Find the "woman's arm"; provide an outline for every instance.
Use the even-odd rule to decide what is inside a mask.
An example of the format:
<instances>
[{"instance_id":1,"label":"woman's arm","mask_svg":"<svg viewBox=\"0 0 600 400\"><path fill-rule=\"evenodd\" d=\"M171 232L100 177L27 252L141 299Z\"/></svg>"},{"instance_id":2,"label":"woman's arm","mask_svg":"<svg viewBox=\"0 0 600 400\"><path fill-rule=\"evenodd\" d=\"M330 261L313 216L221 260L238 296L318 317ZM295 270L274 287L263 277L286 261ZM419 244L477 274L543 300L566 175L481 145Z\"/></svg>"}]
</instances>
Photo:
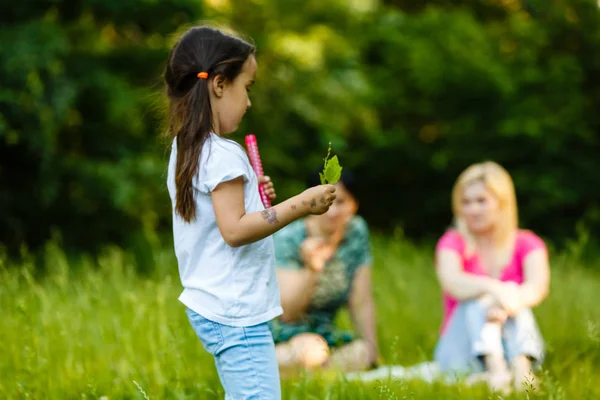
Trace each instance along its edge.
<instances>
[{"instance_id":1,"label":"woman's arm","mask_svg":"<svg viewBox=\"0 0 600 400\"><path fill-rule=\"evenodd\" d=\"M349 309L351 317L356 328L359 333L367 342L369 346L370 363L373 364L377 361L378 355L378 347L376 331L375 305L373 300L371 278L371 267L367 266L362 266L356 272L353 282L349 300Z\"/></svg>"},{"instance_id":2,"label":"woman's arm","mask_svg":"<svg viewBox=\"0 0 600 400\"><path fill-rule=\"evenodd\" d=\"M335 185L320 185L306 190L302 193L263 211L246 214L244 199L244 179L240 177L220 184L212 191L213 206L218 227L225 241L232 247L237 247L255 242L269 236L295 220L308 214L321 214L327 211L335 197Z\"/></svg>"},{"instance_id":3,"label":"woman's arm","mask_svg":"<svg viewBox=\"0 0 600 400\"><path fill-rule=\"evenodd\" d=\"M523 263L524 275L524 282L518 287L519 303L520 308L531 308L540 304L547 296L549 292L550 280L550 268L547 253L545 249L540 248L532 251L526 255Z\"/></svg>"},{"instance_id":4,"label":"woman's arm","mask_svg":"<svg viewBox=\"0 0 600 400\"><path fill-rule=\"evenodd\" d=\"M436 271L438 279L442 288L452 296L460 300L467 300L479 297L485 294L494 292L499 283L495 279L488 277L464 273L460 255L456 251L448 249L439 249L436 254Z\"/></svg>"},{"instance_id":5,"label":"woman's arm","mask_svg":"<svg viewBox=\"0 0 600 400\"><path fill-rule=\"evenodd\" d=\"M298 270L293 270L282 268L278 268L277 275L280 288L280 293L282 305L284 313L281 319L285 322L291 322L296 321L302 317L308 308L317 283L324 268L326 261L332 256L334 251L332 247L324 242L321 238L313 237L308 237L302 242L297 250L304 265L302 269Z\"/></svg>"},{"instance_id":6,"label":"woman's arm","mask_svg":"<svg viewBox=\"0 0 600 400\"><path fill-rule=\"evenodd\" d=\"M277 276L280 292L281 303L283 310L283 315L279 318L284 322L293 322L299 320L305 313L309 305L315 288L320 276L320 272L315 271L310 268L304 268L296 270L277 268Z\"/></svg>"}]
</instances>

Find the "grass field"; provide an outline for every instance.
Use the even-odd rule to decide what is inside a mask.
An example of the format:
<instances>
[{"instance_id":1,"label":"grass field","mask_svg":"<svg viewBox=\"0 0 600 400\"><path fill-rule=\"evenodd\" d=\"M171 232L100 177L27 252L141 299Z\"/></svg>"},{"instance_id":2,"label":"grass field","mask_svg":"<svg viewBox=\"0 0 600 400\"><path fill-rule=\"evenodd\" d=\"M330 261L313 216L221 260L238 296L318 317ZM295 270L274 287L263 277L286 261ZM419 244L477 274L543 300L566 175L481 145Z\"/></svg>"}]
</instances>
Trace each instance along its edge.
<instances>
[{"instance_id":1,"label":"grass field","mask_svg":"<svg viewBox=\"0 0 600 400\"><path fill-rule=\"evenodd\" d=\"M14 265L0 256L0 308L2 323L0 334L0 399L174 399L223 398L211 357L206 354L189 326L183 309L177 298L181 290L175 262L170 250L156 251L147 258L160 267L144 275L136 273L135 257L119 249L109 249L100 258L69 260L57 246L49 245L45 260L48 270L44 277L35 276L32 261ZM600 275L600 261L583 261L578 246L574 244L568 251L552 255L552 295L535 312L548 346L541 398L560 399L600 399ZM374 238L375 263L374 278L380 344L385 363L409 365L431 359L441 317L439 290L434 277L431 249L417 248L400 238L390 239ZM470 388L415 382L385 381L367 384L346 381L340 378L307 375L297 380L283 383L284 399L481 399L502 398L481 387ZM348 324L348 316L342 314L339 324ZM513 398L535 397L524 394Z\"/></svg>"}]
</instances>

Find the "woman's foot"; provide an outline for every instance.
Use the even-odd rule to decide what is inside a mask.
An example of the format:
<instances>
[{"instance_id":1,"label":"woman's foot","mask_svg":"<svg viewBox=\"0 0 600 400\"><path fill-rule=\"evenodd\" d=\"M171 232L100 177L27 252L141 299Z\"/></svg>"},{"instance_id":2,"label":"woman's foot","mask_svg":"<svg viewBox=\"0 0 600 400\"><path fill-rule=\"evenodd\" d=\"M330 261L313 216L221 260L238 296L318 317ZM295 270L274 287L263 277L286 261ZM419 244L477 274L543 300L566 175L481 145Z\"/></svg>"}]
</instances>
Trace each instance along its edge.
<instances>
[{"instance_id":1,"label":"woman's foot","mask_svg":"<svg viewBox=\"0 0 600 400\"><path fill-rule=\"evenodd\" d=\"M537 392L539 389L539 381L533 372L531 360L526 355L521 355L514 359L511 365L514 376L514 386L517 392Z\"/></svg>"},{"instance_id":2,"label":"woman's foot","mask_svg":"<svg viewBox=\"0 0 600 400\"><path fill-rule=\"evenodd\" d=\"M486 368L488 373L487 378L487 382L490 390L500 392L506 394L510 393L511 390L512 376L503 354L489 354L485 359Z\"/></svg>"},{"instance_id":3,"label":"woman's foot","mask_svg":"<svg viewBox=\"0 0 600 400\"><path fill-rule=\"evenodd\" d=\"M470 375L465 379L464 384L467 386L472 386L484 382L482 383L487 383L489 379L489 374L486 372L478 372Z\"/></svg>"},{"instance_id":4,"label":"woman's foot","mask_svg":"<svg viewBox=\"0 0 600 400\"><path fill-rule=\"evenodd\" d=\"M501 372L497 372L493 374L489 374L488 377L487 383L491 391L495 392L499 392L506 395L510 394L512 390L511 382L512 384L512 377L510 371L505 371Z\"/></svg>"}]
</instances>

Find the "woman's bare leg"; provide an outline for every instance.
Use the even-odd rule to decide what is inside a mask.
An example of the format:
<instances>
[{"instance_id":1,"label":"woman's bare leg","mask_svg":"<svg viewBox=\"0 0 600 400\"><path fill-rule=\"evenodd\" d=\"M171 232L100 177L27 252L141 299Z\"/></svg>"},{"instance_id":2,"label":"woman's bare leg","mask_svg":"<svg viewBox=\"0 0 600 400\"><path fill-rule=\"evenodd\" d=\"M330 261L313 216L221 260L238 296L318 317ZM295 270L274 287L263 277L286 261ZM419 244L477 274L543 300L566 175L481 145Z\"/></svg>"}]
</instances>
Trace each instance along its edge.
<instances>
[{"instance_id":1,"label":"woman's bare leg","mask_svg":"<svg viewBox=\"0 0 600 400\"><path fill-rule=\"evenodd\" d=\"M500 391L508 393L512 378L510 371L507 364L502 346L502 327L506 319L506 313L495 305L494 299L490 295L486 295L479 299L479 301L486 311L486 319L481 330L479 341L479 345L487 349L486 355L483 357L488 376L488 384L492 390Z\"/></svg>"},{"instance_id":2,"label":"woman's bare leg","mask_svg":"<svg viewBox=\"0 0 600 400\"><path fill-rule=\"evenodd\" d=\"M532 370L532 363L530 358L525 355L519 355L512 360L511 367L513 372L515 389L522 392L527 391L537 391L539 387L539 382Z\"/></svg>"},{"instance_id":3,"label":"woman's bare leg","mask_svg":"<svg viewBox=\"0 0 600 400\"><path fill-rule=\"evenodd\" d=\"M333 351L326 364L326 368L330 368L344 372L357 372L366 370L370 367L368 345L366 341L361 339L357 339Z\"/></svg>"},{"instance_id":4,"label":"woman's bare leg","mask_svg":"<svg viewBox=\"0 0 600 400\"><path fill-rule=\"evenodd\" d=\"M537 390L539 385L538 380L533 372L537 368L542 364L545 357L544 342L531 309L523 309L516 315L508 319L503 328L503 336L506 343L507 357L510 362L511 368L514 374L514 385L516 390L520 391L533 390Z\"/></svg>"}]
</instances>

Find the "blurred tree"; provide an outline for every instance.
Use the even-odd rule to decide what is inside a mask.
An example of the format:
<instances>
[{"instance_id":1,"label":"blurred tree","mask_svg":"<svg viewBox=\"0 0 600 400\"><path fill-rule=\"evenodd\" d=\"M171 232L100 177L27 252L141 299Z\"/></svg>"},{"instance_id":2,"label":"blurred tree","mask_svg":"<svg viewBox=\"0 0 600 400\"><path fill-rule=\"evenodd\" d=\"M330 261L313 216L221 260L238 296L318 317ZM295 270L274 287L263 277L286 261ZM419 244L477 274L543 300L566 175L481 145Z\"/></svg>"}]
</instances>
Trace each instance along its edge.
<instances>
[{"instance_id":1,"label":"blurred tree","mask_svg":"<svg viewBox=\"0 0 600 400\"><path fill-rule=\"evenodd\" d=\"M0 68L3 78L0 99L0 241L12 250L24 243L35 247L47 239L53 227L62 231L65 243L80 248L90 248L108 242L123 243L132 232L156 225L157 212L165 208L162 182L158 180L164 171L162 148L157 146L156 135L157 121L151 110L167 49L165 38L182 24L200 16L202 5L200 1L119 1L73 1L24 2L2 6L0 36Z\"/></svg>"},{"instance_id":2,"label":"blurred tree","mask_svg":"<svg viewBox=\"0 0 600 400\"><path fill-rule=\"evenodd\" d=\"M391 225L399 223L412 235L428 235L443 227L440 222L450 222L450 189L459 172L472 162L493 159L505 165L514 176L520 203L522 223L556 239L573 234L576 221L584 221L598 229L600 186L595 183L594 171L600 167L600 144L598 115L594 110L600 105L599 60L592 50L599 45L600 11L593 1L573 0L566 2L556 2L556 8L540 2L502 1L506 16L498 20L481 16L492 13L476 12L465 4L456 8L457 2L438 2L446 7L428 7L413 15L384 9L364 56L375 87L380 88L378 110L387 141L373 156L380 161L377 175L391 184L381 207L369 211L372 219L384 224L391 219L377 210L394 208L415 211L394 213ZM480 2L477 7L498 7L492 2ZM412 9L409 2L395 2L397 6ZM401 173L393 172L385 166L394 163Z\"/></svg>"},{"instance_id":3,"label":"blurred tree","mask_svg":"<svg viewBox=\"0 0 600 400\"><path fill-rule=\"evenodd\" d=\"M600 11L595 0L485 0L478 2L459 0L339 0L324 2L317 0L183 0L153 1L43 0L0 5L0 71L4 79L0 101L0 242L14 250L24 243L34 247L46 241L54 227L61 231L66 245L88 250L108 242L143 241L143 232L170 232L170 205L164 184L168 149L160 137L163 106L161 74L168 49L177 32L204 19L233 28L258 45L259 78L252 94L253 105L235 138L242 142L244 133L256 133L266 172L274 178L280 200L301 191L306 174L321 167L330 140L343 165L358 172L360 209L375 230L402 227L412 238L436 238L450 222L450 189L459 172L471 163L491 158L505 165L515 178L523 224L555 239L571 235L578 220L600 231L600 188L594 175L600 164L600 55Z\"/></svg>"}]
</instances>

